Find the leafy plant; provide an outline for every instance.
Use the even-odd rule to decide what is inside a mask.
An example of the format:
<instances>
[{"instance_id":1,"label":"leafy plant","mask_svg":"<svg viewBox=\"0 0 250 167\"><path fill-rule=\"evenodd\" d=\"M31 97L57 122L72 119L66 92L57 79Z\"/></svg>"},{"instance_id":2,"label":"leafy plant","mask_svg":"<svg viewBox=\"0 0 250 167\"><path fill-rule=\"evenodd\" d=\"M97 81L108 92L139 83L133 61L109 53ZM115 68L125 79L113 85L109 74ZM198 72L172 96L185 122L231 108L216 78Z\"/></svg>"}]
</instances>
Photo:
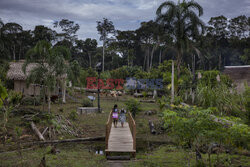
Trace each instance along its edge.
<instances>
[{"instance_id":1,"label":"leafy plant","mask_svg":"<svg viewBox=\"0 0 250 167\"><path fill-rule=\"evenodd\" d=\"M211 151L209 148L211 143L219 143L220 145L224 145L238 147L249 148L249 142L246 142L250 139L249 128L247 125L241 124L214 116L213 113L215 112L213 108L206 109L202 109L195 107L183 106L172 106L171 109L165 109L163 118L165 122L165 126L171 136L176 137L177 143L185 148L190 149L199 153L201 148L205 149L210 158Z\"/></svg>"},{"instance_id":2,"label":"leafy plant","mask_svg":"<svg viewBox=\"0 0 250 167\"><path fill-rule=\"evenodd\" d=\"M86 98L87 99L83 99L82 102L82 106L85 107L93 107L93 105L92 101Z\"/></svg>"},{"instance_id":3,"label":"leafy plant","mask_svg":"<svg viewBox=\"0 0 250 167\"><path fill-rule=\"evenodd\" d=\"M131 112L134 118L135 118L136 112L137 114L140 110L141 112L141 106L139 105L141 105L139 101L135 99L129 99L129 100L125 102L125 103L127 110Z\"/></svg>"},{"instance_id":4,"label":"leafy plant","mask_svg":"<svg viewBox=\"0 0 250 167\"><path fill-rule=\"evenodd\" d=\"M72 120L77 120L78 116L77 111L76 110L72 110L69 114L69 118Z\"/></svg>"},{"instance_id":5,"label":"leafy plant","mask_svg":"<svg viewBox=\"0 0 250 167\"><path fill-rule=\"evenodd\" d=\"M246 114L246 121L249 126L250 122L250 88L246 83L245 86L245 92L243 94L243 103L245 108Z\"/></svg>"},{"instance_id":6,"label":"leafy plant","mask_svg":"<svg viewBox=\"0 0 250 167\"><path fill-rule=\"evenodd\" d=\"M24 97L21 102L22 105L37 105L35 106L41 105L41 99L38 97Z\"/></svg>"},{"instance_id":7,"label":"leafy plant","mask_svg":"<svg viewBox=\"0 0 250 167\"><path fill-rule=\"evenodd\" d=\"M22 95L19 93L15 93L17 92L11 91L7 92L6 88L3 86L2 85L0 80L0 111L4 112L3 113L3 130L5 135L4 138L4 142L7 138L7 129L6 125L8 121L10 112L14 109L18 107L20 104L21 98L22 100Z\"/></svg>"},{"instance_id":8,"label":"leafy plant","mask_svg":"<svg viewBox=\"0 0 250 167\"><path fill-rule=\"evenodd\" d=\"M196 90L197 94L197 104L205 108L211 107L215 107L218 108L221 113L222 114L226 114L231 115L240 116L241 112L241 96L237 94L235 90L230 88L226 84L220 83L216 85L211 83L212 84L199 83Z\"/></svg>"},{"instance_id":9,"label":"leafy plant","mask_svg":"<svg viewBox=\"0 0 250 167\"><path fill-rule=\"evenodd\" d=\"M21 139L20 140L22 133L22 129L20 127L16 127L15 130L16 134L18 138L18 152L21 159L21 163L23 163L22 146L20 141Z\"/></svg>"},{"instance_id":10,"label":"leafy plant","mask_svg":"<svg viewBox=\"0 0 250 167\"><path fill-rule=\"evenodd\" d=\"M148 93L145 91L143 91L142 94L144 98L145 100L146 98Z\"/></svg>"}]
</instances>

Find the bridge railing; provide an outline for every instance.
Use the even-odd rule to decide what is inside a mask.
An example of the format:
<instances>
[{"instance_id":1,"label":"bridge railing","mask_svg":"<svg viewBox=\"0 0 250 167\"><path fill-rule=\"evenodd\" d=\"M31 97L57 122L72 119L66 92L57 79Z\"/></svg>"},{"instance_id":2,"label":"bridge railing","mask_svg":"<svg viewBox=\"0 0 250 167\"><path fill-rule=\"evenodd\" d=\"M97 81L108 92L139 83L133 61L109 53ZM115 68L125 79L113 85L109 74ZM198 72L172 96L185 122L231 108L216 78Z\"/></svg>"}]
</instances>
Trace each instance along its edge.
<instances>
[{"instance_id":1,"label":"bridge railing","mask_svg":"<svg viewBox=\"0 0 250 167\"><path fill-rule=\"evenodd\" d=\"M105 139L106 149L108 149L108 142L111 129L112 125L112 110L109 114L108 120L106 124L106 132Z\"/></svg>"},{"instance_id":2,"label":"bridge railing","mask_svg":"<svg viewBox=\"0 0 250 167\"><path fill-rule=\"evenodd\" d=\"M128 121L130 129L133 139L133 149L136 150L136 125L134 120L130 112L128 114Z\"/></svg>"}]
</instances>

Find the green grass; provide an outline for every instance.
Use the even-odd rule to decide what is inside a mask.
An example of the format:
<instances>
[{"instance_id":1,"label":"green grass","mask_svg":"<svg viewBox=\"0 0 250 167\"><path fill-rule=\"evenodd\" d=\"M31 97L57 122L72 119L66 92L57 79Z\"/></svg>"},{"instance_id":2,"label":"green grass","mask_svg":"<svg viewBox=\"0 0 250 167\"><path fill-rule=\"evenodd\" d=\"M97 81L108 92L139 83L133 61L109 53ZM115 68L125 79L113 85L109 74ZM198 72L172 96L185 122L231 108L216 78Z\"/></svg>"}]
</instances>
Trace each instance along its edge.
<instances>
[{"instance_id":1,"label":"green grass","mask_svg":"<svg viewBox=\"0 0 250 167\"><path fill-rule=\"evenodd\" d=\"M195 153L193 152L187 152L182 149L172 145L162 145L153 150L154 151L139 152L136 157L138 161L132 161L126 166L131 167L156 167L154 166L161 167L179 167L188 166L189 163L191 167L192 166L196 166ZM219 160L217 160L217 155L212 153L211 158L212 166L229 167L236 167L240 166L240 165L245 167L250 166L250 161L248 156L240 155L219 154ZM202 155L203 159L203 161L207 167L208 165L208 155Z\"/></svg>"},{"instance_id":2,"label":"green grass","mask_svg":"<svg viewBox=\"0 0 250 167\"><path fill-rule=\"evenodd\" d=\"M50 153L49 153L51 148L50 146L42 148L37 148L33 150L25 151L22 152L23 158L22 160L18 153L19 152L15 152L0 154L0 166L3 167L22 166L33 167L37 167L40 163L43 156L45 155L46 161L46 165L50 167L83 167L81 166L88 167L102 167L106 166L106 161L104 156L102 155L96 155L94 150L90 150L89 147L91 146L84 144L68 144L64 145L58 145L57 147L60 151L61 152L55 155Z\"/></svg>"},{"instance_id":3,"label":"green grass","mask_svg":"<svg viewBox=\"0 0 250 167\"><path fill-rule=\"evenodd\" d=\"M137 145L137 160L129 162L126 166L145 167L153 167L170 166L168 167L186 166L190 162L191 167L195 165L195 154L193 153L188 154L184 150L168 144L173 143L173 140L166 133L158 135L152 135L149 130L148 121L159 122L159 109L158 105L154 103L141 103L142 111L137 114L135 120L136 120L137 138L138 138ZM46 154L46 161L48 166L58 166L62 167L70 166L74 167L81 166L91 167L93 166L98 167L107 166L107 162L103 155L95 155L92 148L96 147L96 143L88 144L72 144L58 145L58 147L61 152L58 155ZM82 133L81 137L86 137L105 136L105 125L109 113L114 105L117 104L119 109L125 108L125 101L134 97L126 95L117 98L105 97L101 97L101 107L103 111L102 113L94 114L87 114L79 115L76 120L70 120ZM40 148L35 148L32 150L23 151L23 160L22 162L18 153L19 152L0 153L0 167L13 166L38 166L44 154L49 152L50 147L42 147ZM30 136L20 141L25 142L37 140L37 138L31 130L27 123L23 122L20 116L11 116L7 125L9 138L8 143L8 147L0 144L0 151L14 150L17 149L15 127L20 127L23 131L23 135L28 135ZM243 155L233 155L221 154L219 162L221 166L250 166L250 162L248 157ZM68 100L66 104L52 104L52 112L55 114L59 114L69 119L69 115L72 110L76 110L82 104L73 102ZM156 110L158 113L150 116L144 115L144 112L149 110ZM74 138L74 136L64 135L62 136L56 136L54 139ZM217 156L213 154L211 158L213 164L217 163ZM37 124L38 128L42 129L46 126L43 123ZM26 107L33 107L42 110L44 106L23 106ZM203 155L203 159L206 164L208 164L207 159L207 155ZM84 96L78 96L78 99L86 98L85 94ZM104 148L104 141L98 147ZM93 104L97 107L97 99ZM0 117L0 124L2 120L2 114ZM58 111L63 107L63 112ZM47 105L45 105L45 112L47 109Z\"/></svg>"}]
</instances>

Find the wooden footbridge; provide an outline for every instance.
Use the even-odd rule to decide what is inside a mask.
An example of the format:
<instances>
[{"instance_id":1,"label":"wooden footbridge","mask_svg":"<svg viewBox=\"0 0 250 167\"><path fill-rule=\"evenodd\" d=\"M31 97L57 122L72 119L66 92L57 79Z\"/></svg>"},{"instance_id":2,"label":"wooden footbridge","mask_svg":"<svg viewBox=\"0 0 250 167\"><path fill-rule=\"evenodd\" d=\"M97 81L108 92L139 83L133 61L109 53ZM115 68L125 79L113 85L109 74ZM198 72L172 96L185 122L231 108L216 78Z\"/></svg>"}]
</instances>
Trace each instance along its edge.
<instances>
[{"instance_id":1,"label":"wooden footbridge","mask_svg":"<svg viewBox=\"0 0 250 167\"><path fill-rule=\"evenodd\" d=\"M108 120L106 124L106 136L105 140L106 144L106 148L105 150L106 156L108 156L112 153L128 153L134 157L135 157L136 151L136 125L134 120L130 112L127 115L127 120L129 121L124 123L124 127L121 127L120 123L119 122L117 127L114 127L113 123L112 114L112 110L109 115Z\"/></svg>"}]
</instances>

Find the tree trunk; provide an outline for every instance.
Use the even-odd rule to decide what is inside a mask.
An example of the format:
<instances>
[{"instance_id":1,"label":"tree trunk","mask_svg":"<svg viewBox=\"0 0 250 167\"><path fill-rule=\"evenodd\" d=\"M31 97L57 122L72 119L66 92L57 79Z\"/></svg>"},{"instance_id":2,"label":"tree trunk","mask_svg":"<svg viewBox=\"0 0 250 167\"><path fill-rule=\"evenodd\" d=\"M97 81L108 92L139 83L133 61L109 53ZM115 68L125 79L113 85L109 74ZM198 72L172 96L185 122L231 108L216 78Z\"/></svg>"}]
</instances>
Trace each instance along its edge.
<instances>
[{"instance_id":1,"label":"tree trunk","mask_svg":"<svg viewBox=\"0 0 250 167\"><path fill-rule=\"evenodd\" d=\"M218 67L220 71L221 69L221 52L219 55L219 64Z\"/></svg>"},{"instance_id":2,"label":"tree trunk","mask_svg":"<svg viewBox=\"0 0 250 167\"><path fill-rule=\"evenodd\" d=\"M48 91L48 112L51 113L51 93L49 89L47 89Z\"/></svg>"},{"instance_id":3,"label":"tree trunk","mask_svg":"<svg viewBox=\"0 0 250 167\"><path fill-rule=\"evenodd\" d=\"M177 60L176 59L177 67L177 78L178 78L180 74L181 62L181 55L180 51L178 51Z\"/></svg>"},{"instance_id":4,"label":"tree trunk","mask_svg":"<svg viewBox=\"0 0 250 167\"><path fill-rule=\"evenodd\" d=\"M161 62L162 50L160 48L159 60L159 64L160 66Z\"/></svg>"},{"instance_id":5,"label":"tree trunk","mask_svg":"<svg viewBox=\"0 0 250 167\"><path fill-rule=\"evenodd\" d=\"M129 67L129 53L127 56L127 64L128 62L127 66Z\"/></svg>"},{"instance_id":6,"label":"tree trunk","mask_svg":"<svg viewBox=\"0 0 250 167\"><path fill-rule=\"evenodd\" d=\"M172 59L172 71L171 84L171 102L173 105L174 99L174 62Z\"/></svg>"},{"instance_id":7,"label":"tree trunk","mask_svg":"<svg viewBox=\"0 0 250 167\"><path fill-rule=\"evenodd\" d=\"M150 56L149 51L149 47L148 45L147 52L147 67L146 71L149 72L149 62Z\"/></svg>"},{"instance_id":8,"label":"tree trunk","mask_svg":"<svg viewBox=\"0 0 250 167\"><path fill-rule=\"evenodd\" d=\"M147 53L146 53L144 57L143 69L146 70L146 65Z\"/></svg>"},{"instance_id":9,"label":"tree trunk","mask_svg":"<svg viewBox=\"0 0 250 167\"><path fill-rule=\"evenodd\" d=\"M19 53L19 61L21 58L21 54L22 48L21 50L21 46L20 44Z\"/></svg>"},{"instance_id":10,"label":"tree trunk","mask_svg":"<svg viewBox=\"0 0 250 167\"><path fill-rule=\"evenodd\" d=\"M62 102L65 103L66 103L66 82L67 81L63 80L62 87Z\"/></svg>"},{"instance_id":11,"label":"tree trunk","mask_svg":"<svg viewBox=\"0 0 250 167\"><path fill-rule=\"evenodd\" d=\"M13 56L14 62L16 60L15 51L15 44L13 47Z\"/></svg>"},{"instance_id":12,"label":"tree trunk","mask_svg":"<svg viewBox=\"0 0 250 167\"><path fill-rule=\"evenodd\" d=\"M105 45L106 39L104 37L103 44L103 54L102 67L102 72L104 72L104 63L105 49Z\"/></svg>"},{"instance_id":13,"label":"tree trunk","mask_svg":"<svg viewBox=\"0 0 250 167\"><path fill-rule=\"evenodd\" d=\"M195 60L196 62L195 58L195 54L193 54L193 56L192 61L193 59L192 63L192 67L193 79L193 84L195 80Z\"/></svg>"},{"instance_id":14,"label":"tree trunk","mask_svg":"<svg viewBox=\"0 0 250 167\"><path fill-rule=\"evenodd\" d=\"M153 59L155 48L156 50L157 46L153 46L153 48L151 52L151 56L150 65L150 71L152 68Z\"/></svg>"},{"instance_id":15,"label":"tree trunk","mask_svg":"<svg viewBox=\"0 0 250 167\"><path fill-rule=\"evenodd\" d=\"M89 66L91 69L91 55L92 54L88 53L89 59Z\"/></svg>"},{"instance_id":16,"label":"tree trunk","mask_svg":"<svg viewBox=\"0 0 250 167\"><path fill-rule=\"evenodd\" d=\"M45 109L46 99L46 91L44 87L45 86L42 86L43 98L43 113ZM41 87L40 86L40 88L41 88Z\"/></svg>"}]
</instances>

